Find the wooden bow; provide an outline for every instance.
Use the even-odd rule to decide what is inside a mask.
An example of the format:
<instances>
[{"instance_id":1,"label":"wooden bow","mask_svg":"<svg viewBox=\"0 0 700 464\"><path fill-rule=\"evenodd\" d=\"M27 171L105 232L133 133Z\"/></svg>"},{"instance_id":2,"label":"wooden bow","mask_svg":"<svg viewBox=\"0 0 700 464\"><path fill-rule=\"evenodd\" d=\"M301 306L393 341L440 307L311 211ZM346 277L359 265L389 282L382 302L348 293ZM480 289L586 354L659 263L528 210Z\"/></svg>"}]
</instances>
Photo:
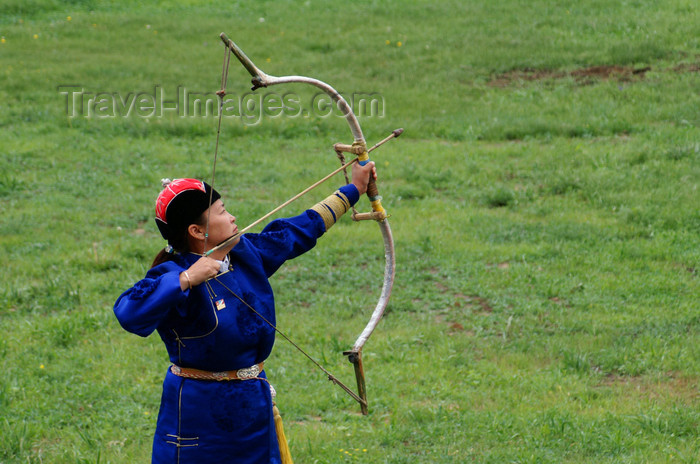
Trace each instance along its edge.
<instances>
[{"instance_id":1,"label":"wooden bow","mask_svg":"<svg viewBox=\"0 0 700 464\"><path fill-rule=\"evenodd\" d=\"M384 242L385 266L383 284L380 296L370 319L352 347L344 353L353 365L355 371L358 391L357 396L340 385L360 403L363 414L368 414L365 377L362 361L362 349L381 319L387 306L393 286L395 271L394 241L386 212L382 205L375 180L370 176L367 193L372 206L372 212L353 215L354 220L372 219L376 221L380 228ZM357 156L357 161L364 165L370 161L369 152L390 138L397 137L401 134L402 129L397 130L384 140L368 150L359 122L346 100L329 84L314 78L302 76L287 76L277 77L269 75L260 70L243 52L238 46L222 32L220 38L229 50L233 53L252 76L253 91L259 88L288 83L303 83L312 85L320 89L330 96L341 111L350 128L354 140L351 145L338 144L334 146L337 152L348 152ZM218 245L207 253L208 254L229 244L250 227L244 229L235 236ZM328 374L332 381L339 383L333 376ZM351 164L354 160L344 166Z\"/></svg>"}]
</instances>

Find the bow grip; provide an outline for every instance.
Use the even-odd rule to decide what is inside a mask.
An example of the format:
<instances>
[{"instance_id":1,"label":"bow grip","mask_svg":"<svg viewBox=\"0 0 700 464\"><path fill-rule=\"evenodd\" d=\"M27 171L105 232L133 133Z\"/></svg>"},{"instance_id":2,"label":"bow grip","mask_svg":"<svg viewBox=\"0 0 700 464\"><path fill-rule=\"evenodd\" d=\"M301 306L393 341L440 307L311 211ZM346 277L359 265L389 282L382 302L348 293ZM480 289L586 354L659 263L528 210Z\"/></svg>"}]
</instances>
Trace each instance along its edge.
<instances>
[{"instance_id":1,"label":"bow grip","mask_svg":"<svg viewBox=\"0 0 700 464\"><path fill-rule=\"evenodd\" d=\"M386 212L381 203L382 197L379 195L376 181L372 175L370 175L366 193L371 203L372 209L375 214L375 219L382 220L387 217ZM361 166L365 166L370 161L369 154L365 148L358 156L358 161Z\"/></svg>"}]
</instances>

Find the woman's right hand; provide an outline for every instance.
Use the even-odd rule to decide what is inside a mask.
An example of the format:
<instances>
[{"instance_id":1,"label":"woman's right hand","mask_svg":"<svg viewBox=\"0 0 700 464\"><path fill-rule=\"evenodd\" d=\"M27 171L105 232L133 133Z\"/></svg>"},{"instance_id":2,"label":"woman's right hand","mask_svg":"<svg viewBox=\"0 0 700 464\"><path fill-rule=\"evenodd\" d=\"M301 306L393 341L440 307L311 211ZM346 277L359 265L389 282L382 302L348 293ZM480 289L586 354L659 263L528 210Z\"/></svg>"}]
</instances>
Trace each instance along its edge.
<instances>
[{"instance_id":1,"label":"woman's right hand","mask_svg":"<svg viewBox=\"0 0 700 464\"><path fill-rule=\"evenodd\" d=\"M218 261L208 257L200 257L187 271L180 273L180 286L183 291L199 285L209 279L214 277L219 273L220 265Z\"/></svg>"}]
</instances>

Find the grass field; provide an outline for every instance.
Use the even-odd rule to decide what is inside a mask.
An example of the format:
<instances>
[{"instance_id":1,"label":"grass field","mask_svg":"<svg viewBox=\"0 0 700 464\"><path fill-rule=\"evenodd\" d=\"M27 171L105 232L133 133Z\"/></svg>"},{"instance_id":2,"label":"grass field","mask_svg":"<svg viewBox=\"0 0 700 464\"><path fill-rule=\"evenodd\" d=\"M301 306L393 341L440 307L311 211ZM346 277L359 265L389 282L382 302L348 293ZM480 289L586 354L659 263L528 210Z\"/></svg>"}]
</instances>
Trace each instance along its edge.
<instances>
[{"instance_id":1,"label":"grass field","mask_svg":"<svg viewBox=\"0 0 700 464\"><path fill-rule=\"evenodd\" d=\"M302 74L328 81L345 94L356 92L381 97L383 113L360 117L370 145L402 126L406 134L375 152L383 195L396 239L397 277L389 309L364 351L371 415L361 417L355 404L281 338L265 367L275 387L296 463L697 463L700 450L700 18L696 1L564 1L258 2L113 2L41 0L5 0L0 8L0 370L0 463L146 463L168 359L157 335L142 339L122 331L111 310L116 297L144 274L163 242L153 222L153 203L163 177L210 177L217 118L138 108L138 98L173 101L181 90L212 92L219 90L223 50L218 34L224 31L272 75ZM383 258L377 226L342 219L313 251L289 264L274 277L280 327L344 381L354 384L352 368L341 354L361 331L379 294ZM216 184L242 227L338 165L331 144L352 142L344 121L332 116L259 117L253 112L223 120ZM227 88L229 96L254 101L245 69L232 61ZM290 216L317 202L343 182L341 177L285 210ZM294 92L306 110L314 93L298 85L273 90Z\"/></svg>"}]
</instances>

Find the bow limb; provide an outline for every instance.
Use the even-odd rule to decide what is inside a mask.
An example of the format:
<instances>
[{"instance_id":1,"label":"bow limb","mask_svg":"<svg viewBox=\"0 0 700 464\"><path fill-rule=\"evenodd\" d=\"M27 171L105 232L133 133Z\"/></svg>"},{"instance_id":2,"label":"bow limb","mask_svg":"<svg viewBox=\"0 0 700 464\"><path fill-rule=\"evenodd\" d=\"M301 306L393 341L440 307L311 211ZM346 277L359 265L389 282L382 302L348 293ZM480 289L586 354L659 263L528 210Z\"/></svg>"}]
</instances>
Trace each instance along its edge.
<instances>
[{"instance_id":1,"label":"bow limb","mask_svg":"<svg viewBox=\"0 0 700 464\"><path fill-rule=\"evenodd\" d=\"M362 361L362 349L365 343L369 338L381 319L387 306L393 285L395 273L395 264L394 245L392 233L387 219L386 218L378 222L380 228L384 239L385 257L385 269L382 290L379 299L368 323L356 341L352 349L343 353L348 356L349 361L353 364L356 376L358 388L358 394L365 402L364 404L360 403L362 412L366 416L368 413L367 401L364 372Z\"/></svg>"},{"instance_id":2,"label":"bow limb","mask_svg":"<svg viewBox=\"0 0 700 464\"><path fill-rule=\"evenodd\" d=\"M357 119L347 102L332 86L320 80L304 76L285 76L279 77L271 76L265 73L258 68L233 41L228 38L225 33L221 33L220 37L223 42L236 56L252 77L252 90L273 85L288 83L306 83L314 86L322 90L326 93L337 103L350 127L356 144L367 146L361 128Z\"/></svg>"},{"instance_id":3,"label":"bow limb","mask_svg":"<svg viewBox=\"0 0 700 464\"><path fill-rule=\"evenodd\" d=\"M382 206L375 179L371 175L367 193L374 212L356 215L355 220L368 219L376 220L381 230L384 242L385 264L383 285L379 299L369 321L351 349L344 353L354 366L358 388L358 395L361 399L360 404L363 415L368 413L364 371L362 361L362 349L383 316L389 300L393 285L395 273L395 262L393 237L386 213ZM359 162L363 165L370 161L365 139L358 120L346 100L329 84L314 78L303 76L285 76L279 77L268 75L258 68L232 40L223 33L219 36L228 49L236 56L252 77L253 91L261 87L289 83L303 83L312 85L320 89L330 96L342 112L349 126L353 136L352 152L358 155Z\"/></svg>"}]
</instances>

